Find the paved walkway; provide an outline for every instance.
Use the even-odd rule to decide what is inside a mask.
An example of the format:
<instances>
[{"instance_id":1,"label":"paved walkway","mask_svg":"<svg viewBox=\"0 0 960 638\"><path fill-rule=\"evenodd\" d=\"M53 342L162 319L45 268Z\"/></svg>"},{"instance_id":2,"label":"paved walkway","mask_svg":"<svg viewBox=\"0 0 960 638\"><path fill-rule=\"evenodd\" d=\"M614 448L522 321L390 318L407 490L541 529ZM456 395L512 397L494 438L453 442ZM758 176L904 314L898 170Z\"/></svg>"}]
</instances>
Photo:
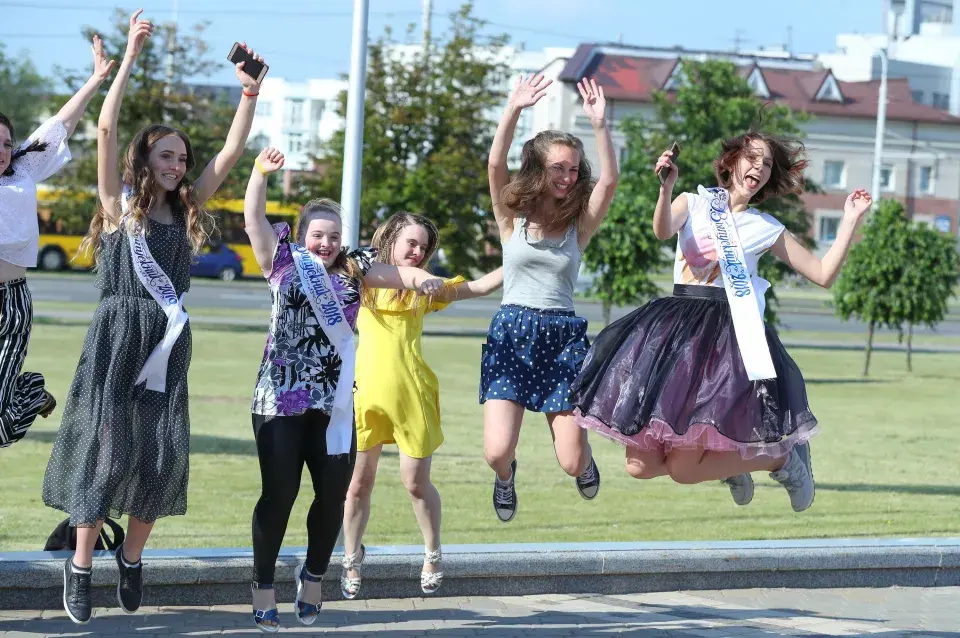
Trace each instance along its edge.
<instances>
[{"instance_id":1,"label":"paved walkway","mask_svg":"<svg viewBox=\"0 0 960 638\"><path fill-rule=\"evenodd\" d=\"M538 596L336 601L327 604L319 621L309 629L296 623L290 605L281 605L283 631L355 637L372 636L379 638L418 636L590 636L631 635L652 638L747 636L855 636L960 638L960 588L895 588L879 589L783 590L764 589L618 595L546 595ZM89 625L75 627L60 610L50 612L0 611L0 636L76 635L257 635L247 605L205 608L144 608L143 613L128 617L117 610L99 610Z\"/></svg>"}]
</instances>

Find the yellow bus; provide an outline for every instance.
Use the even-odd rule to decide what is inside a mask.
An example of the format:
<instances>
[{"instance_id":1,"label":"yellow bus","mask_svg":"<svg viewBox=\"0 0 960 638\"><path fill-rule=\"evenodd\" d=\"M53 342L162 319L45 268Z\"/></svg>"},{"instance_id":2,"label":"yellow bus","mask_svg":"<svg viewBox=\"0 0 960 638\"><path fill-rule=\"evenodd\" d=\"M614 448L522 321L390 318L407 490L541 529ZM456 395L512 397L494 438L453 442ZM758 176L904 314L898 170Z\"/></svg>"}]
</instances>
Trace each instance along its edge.
<instances>
[{"instance_id":1,"label":"yellow bus","mask_svg":"<svg viewBox=\"0 0 960 638\"><path fill-rule=\"evenodd\" d=\"M38 221L40 229L38 265L39 270L55 271L69 268L88 269L92 267L92 255L79 253L79 246L86 231L96 203L96 194L85 192L67 193L54 189L38 190ZM215 246L224 243L237 254L242 262L242 276L260 276L260 271L243 228L243 199L213 199L207 203L206 208L216 219L218 235L211 243ZM272 223L284 221L292 226L300 209L296 206L268 200L266 209L268 220ZM81 211L67 215L58 215L58 204L67 203L70 209ZM232 279L233 272L225 272L222 279ZM204 250L210 250L213 246L207 246Z\"/></svg>"}]
</instances>

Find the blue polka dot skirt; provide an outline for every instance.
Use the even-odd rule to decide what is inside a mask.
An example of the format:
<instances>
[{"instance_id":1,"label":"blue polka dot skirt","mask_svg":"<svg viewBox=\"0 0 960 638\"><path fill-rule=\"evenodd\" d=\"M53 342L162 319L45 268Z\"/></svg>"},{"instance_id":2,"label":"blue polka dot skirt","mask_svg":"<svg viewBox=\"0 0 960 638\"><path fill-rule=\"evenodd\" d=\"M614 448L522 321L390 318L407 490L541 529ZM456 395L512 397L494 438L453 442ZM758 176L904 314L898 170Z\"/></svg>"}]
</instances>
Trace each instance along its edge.
<instances>
[{"instance_id":1,"label":"blue polka dot skirt","mask_svg":"<svg viewBox=\"0 0 960 638\"><path fill-rule=\"evenodd\" d=\"M569 311L536 309L518 305L503 305L492 320L482 352L480 394L480 404L490 400L509 400L523 405L527 410L549 414L572 410L573 405L570 400L570 387L577 376L589 348L586 332L587 320Z\"/></svg>"}]
</instances>

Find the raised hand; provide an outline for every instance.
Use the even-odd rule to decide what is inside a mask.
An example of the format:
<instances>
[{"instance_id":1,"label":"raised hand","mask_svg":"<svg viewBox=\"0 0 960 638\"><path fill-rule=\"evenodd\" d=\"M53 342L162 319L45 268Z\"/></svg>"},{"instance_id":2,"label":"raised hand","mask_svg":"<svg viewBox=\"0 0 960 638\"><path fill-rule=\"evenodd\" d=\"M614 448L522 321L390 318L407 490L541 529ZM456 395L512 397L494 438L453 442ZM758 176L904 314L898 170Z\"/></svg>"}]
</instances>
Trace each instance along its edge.
<instances>
[{"instance_id":1,"label":"raised hand","mask_svg":"<svg viewBox=\"0 0 960 638\"><path fill-rule=\"evenodd\" d=\"M663 187L671 190L679 176L679 170L672 160L672 152L668 149L659 157L654 168L656 174L663 167L669 167L669 174L664 182Z\"/></svg>"},{"instance_id":2,"label":"raised hand","mask_svg":"<svg viewBox=\"0 0 960 638\"><path fill-rule=\"evenodd\" d=\"M260 88L260 83L244 70L245 62L236 63L236 76L245 90L250 93L258 93ZM245 42L241 42L241 47L248 53L258 62L263 62L262 56L255 54L254 50L248 47Z\"/></svg>"},{"instance_id":3,"label":"raised hand","mask_svg":"<svg viewBox=\"0 0 960 638\"><path fill-rule=\"evenodd\" d=\"M859 221L871 207L872 203L872 197L869 192L862 188L856 190L848 195L845 202L844 209L844 216L849 216Z\"/></svg>"},{"instance_id":4,"label":"raised hand","mask_svg":"<svg viewBox=\"0 0 960 638\"><path fill-rule=\"evenodd\" d=\"M605 120L605 99L602 87L598 86L593 78L589 80L585 78L578 82L577 86L584 101L583 104L584 112L594 124Z\"/></svg>"},{"instance_id":5,"label":"raised hand","mask_svg":"<svg viewBox=\"0 0 960 638\"><path fill-rule=\"evenodd\" d=\"M278 149L269 147L262 150L256 159L256 164L263 174L267 174L275 172L284 166L285 156Z\"/></svg>"},{"instance_id":6,"label":"raised hand","mask_svg":"<svg viewBox=\"0 0 960 638\"><path fill-rule=\"evenodd\" d=\"M152 35L154 27L150 21L146 20L140 20L139 17L144 10L138 9L131 17L129 23L128 41L125 55L136 57L141 52L144 42Z\"/></svg>"},{"instance_id":7,"label":"raised hand","mask_svg":"<svg viewBox=\"0 0 960 638\"><path fill-rule=\"evenodd\" d=\"M535 74L524 80L522 74L517 80L509 100L509 104L515 108L522 109L536 104L546 93L546 89L552 84L553 80L546 79L541 75Z\"/></svg>"},{"instance_id":8,"label":"raised hand","mask_svg":"<svg viewBox=\"0 0 960 638\"><path fill-rule=\"evenodd\" d=\"M107 58L103 50L103 45L101 40L98 35L94 35L92 42L91 50L93 55L94 68L92 76L99 82L103 82L110 74L115 64L115 61Z\"/></svg>"}]
</instances>

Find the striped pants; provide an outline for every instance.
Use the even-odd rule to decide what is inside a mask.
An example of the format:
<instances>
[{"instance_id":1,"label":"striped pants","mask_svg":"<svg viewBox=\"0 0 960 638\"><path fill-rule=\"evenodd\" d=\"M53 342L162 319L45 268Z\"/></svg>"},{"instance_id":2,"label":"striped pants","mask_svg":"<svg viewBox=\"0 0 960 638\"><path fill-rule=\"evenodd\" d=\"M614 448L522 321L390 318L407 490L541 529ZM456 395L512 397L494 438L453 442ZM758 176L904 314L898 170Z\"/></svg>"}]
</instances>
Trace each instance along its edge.
<instances>
[{"instance_id":1,"label":"striped pants","mask_svg":"<svg viewBox=\"0 0 960 638\"><path fill-rule=\"evenodd\" d=\"M0 283L0 447L6 447L22 438L35 419L45 402L44 380L41 374L21 371L27 352L33 316L32 299L25 279L21 279Z\"/></svg>"}]
</instances>

